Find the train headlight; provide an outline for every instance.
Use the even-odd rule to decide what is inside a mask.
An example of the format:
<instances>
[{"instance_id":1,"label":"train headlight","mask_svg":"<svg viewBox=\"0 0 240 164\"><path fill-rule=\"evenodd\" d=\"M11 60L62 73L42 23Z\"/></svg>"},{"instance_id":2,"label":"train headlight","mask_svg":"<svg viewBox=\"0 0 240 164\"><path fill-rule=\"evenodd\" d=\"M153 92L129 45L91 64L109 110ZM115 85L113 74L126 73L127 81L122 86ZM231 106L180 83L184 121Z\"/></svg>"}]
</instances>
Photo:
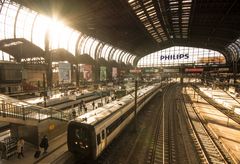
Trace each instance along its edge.
<instances>
[{"instance_id":1,"label":"train headlight","mask_svg":"<svg viewBox=\"0 0 240 164\"><path fill-rule=\"evenodd\" d=\"M76 146L78 143L79 142L75 142Z\"/></svg>"}]
</instances>

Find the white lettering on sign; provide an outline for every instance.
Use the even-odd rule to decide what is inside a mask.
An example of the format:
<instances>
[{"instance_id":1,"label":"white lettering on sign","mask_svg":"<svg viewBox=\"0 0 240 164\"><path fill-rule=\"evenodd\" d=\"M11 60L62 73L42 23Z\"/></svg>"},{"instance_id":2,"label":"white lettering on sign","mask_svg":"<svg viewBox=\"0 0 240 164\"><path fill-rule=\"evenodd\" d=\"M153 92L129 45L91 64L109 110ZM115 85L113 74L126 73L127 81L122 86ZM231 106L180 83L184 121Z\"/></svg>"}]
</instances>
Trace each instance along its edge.
<instances>
[{"instance_id":1,"label":"white lettering on sign","mask_svg":"<svg viewBox=\"0 0 240 164\"><path fill-rule=\"evenodd\" d=\"M180 54L174 55L176 54L172 55L162 55L160 56L160 60L175 60L178 59L176 60L181 59L188 59L189 58L189 54Z\"/></svg>"}]
</instances>

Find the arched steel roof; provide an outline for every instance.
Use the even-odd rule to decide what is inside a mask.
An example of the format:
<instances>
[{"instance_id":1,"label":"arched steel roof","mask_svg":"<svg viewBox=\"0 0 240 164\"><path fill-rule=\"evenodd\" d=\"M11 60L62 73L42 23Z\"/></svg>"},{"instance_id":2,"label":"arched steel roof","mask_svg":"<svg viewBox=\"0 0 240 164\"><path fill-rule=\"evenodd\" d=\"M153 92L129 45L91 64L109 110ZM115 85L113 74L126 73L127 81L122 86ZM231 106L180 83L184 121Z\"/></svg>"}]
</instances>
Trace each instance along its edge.
<instances>
[{"instance_id":1,"label":"arched steel roof","mask_svg":"<svg viewBox=\"0 0 240 164\"><path fill-rule=\"evenodd\" d=\"M176 0L124 0L72 0L68 1L62 0L13 0L35 10L36 11L52 16L57 15L67 22L73 28L122 50L141 57L160 50L173 46L189 46L193 47L206 48L219 51L225 55L228 62L239 58L233 57L234 53L230 45L236 42L240 35L240 1L238 0Z\"/></svg>"}]
</instances>

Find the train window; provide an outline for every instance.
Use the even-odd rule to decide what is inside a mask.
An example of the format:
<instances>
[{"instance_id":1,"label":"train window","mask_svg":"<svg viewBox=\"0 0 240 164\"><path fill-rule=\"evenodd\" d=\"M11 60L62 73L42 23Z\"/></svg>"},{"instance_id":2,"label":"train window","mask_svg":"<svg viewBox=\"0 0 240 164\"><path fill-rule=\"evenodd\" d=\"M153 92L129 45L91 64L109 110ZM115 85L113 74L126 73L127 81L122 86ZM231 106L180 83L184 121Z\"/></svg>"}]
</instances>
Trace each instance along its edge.
<instances>
[{"instance_id":1,"label":"train window","mask_svg":"<svg viewBox=\"0 0 240 164\"><path fill-rule=\"evenodd\" d=\"M100 136L100 134L98 134L97 137L97 144L99 145L101 141Z\"/></svg>"},{"instance_id":2,"label":"train window","mask_svg":"<svg viewBox=\"0 0 240 164\"><path fill-rule=\"evenodd\" d=\"M105 134L103 129L102 134L102 139L106 138L105 137Z\"/></svg>"}]
</instances>

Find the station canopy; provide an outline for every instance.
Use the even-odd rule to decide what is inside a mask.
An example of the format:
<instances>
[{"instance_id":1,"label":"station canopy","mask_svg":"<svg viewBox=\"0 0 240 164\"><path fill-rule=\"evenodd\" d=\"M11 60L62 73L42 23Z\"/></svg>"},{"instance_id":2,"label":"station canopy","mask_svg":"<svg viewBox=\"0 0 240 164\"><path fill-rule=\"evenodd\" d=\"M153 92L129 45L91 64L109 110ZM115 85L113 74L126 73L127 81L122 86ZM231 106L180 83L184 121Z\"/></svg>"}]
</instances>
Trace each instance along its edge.
<instances>
[{"instance_id":1,"label":"station canopy","mask_svg":"<svg viewBox=\"0 0 240 164\"><path fill-rule=\"evenodd\" d=\"M51 48L64 48L74 55L86 54L90 55L93 59L103 58L108 61L114 60L120 63L135 63L141 58L152 53L174 46L184 46L209 49L222 53L225 57L226 63L230 64L234 61L238 61L240 53L240 0L227 0L223 1L211 0L143 0L83 0L13 0L17 4L6 5L10 0L5 0L1 7L0 24L0 32L6 36L0 36L0 39L4 39L13 38L20 34L43 49L45 35L47 29L48 29L51 42ZM15 26L20 32L15 30ZM31 11L32 15L28 15ZM13 18L11 22L9 18ZM12 26L10 28L5 26Z\"/></svg>"}]
</instances>

